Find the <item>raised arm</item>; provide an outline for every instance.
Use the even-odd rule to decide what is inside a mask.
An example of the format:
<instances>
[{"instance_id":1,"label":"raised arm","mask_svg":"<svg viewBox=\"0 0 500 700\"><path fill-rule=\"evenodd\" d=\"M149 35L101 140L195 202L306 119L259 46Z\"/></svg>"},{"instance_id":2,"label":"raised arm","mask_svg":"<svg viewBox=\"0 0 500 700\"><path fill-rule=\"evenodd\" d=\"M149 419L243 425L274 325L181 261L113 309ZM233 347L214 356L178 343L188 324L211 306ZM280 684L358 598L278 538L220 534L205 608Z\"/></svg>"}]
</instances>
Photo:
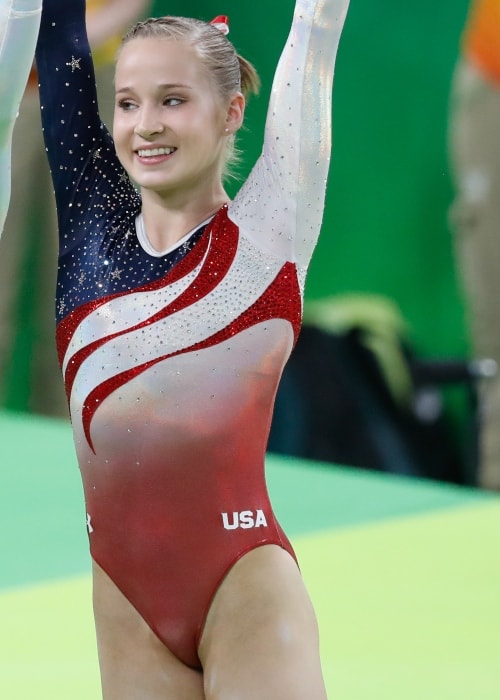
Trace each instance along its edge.
<instances>
[{"instance_id":1,"label":"raised arm","mask_svg":"<svg viewBox=\"0 0 500 700\"><path fill-rule=\"evenodd\" d=\"M42 0L0 0L0 234L1 234L9 202L10 192L11 143L12 132L33 59L34 50L39 27Z\"/></svg>"},{"instance_id":2,"label":"raised arm","mask_svg":"<svg viewBox=\"0 0 500 700\"><path fill-rule=\"evenodd\" d=\"M230 216L260 247L305 267L309 262L321 228L331 148L332 89L335 61L342 28L346 17L349 0L297 0L291 30L276 71L267 116L263 151L251 174L230 208Z\"/></svg>"},{"instance_id":3,"label":"raised arm","mask_svg":"<svg viewBox=\"0 0 500 700\"><path fill-rule=\"evenodd\" d=\"M85 23L85 0L44 0L36 58L39 77L43 131L55 190L63 254L68 247L78 245L91 228L102 228L112 215L118 200L124 201L125 189L133 190L116 156L113 140L99 118L94 72Z\"/></svg>"},{"instance_id":4,"label":"raised arm","mask_svg":"<svg viewBox=\"0 0 500 700\"><path fill-rule=\"evenodd\" d=\"M44 137L58 202L58 207L62 208L69 203L64 198L65 190L70 197L69 186L71 169L83 173L94 150L99 147L102 137L97 102L94 72L86 31L85 18L85 0L44 0L36 57L39 79Z\"/></svg>"}]
</instances>

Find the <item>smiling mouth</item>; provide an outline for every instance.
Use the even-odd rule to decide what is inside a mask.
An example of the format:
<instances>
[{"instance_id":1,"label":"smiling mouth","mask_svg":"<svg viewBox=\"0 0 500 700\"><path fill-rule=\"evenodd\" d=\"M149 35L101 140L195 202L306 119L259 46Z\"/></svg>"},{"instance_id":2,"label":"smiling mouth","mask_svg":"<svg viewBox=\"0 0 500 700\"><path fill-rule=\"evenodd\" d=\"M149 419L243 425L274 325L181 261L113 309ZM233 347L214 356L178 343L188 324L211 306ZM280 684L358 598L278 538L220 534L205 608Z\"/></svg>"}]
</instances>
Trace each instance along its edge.
<instances>
[{"instance_id":1,"label":"smiling mouth","mask_svg":"<svg viewBox=\"0 0 500 700\"><path fill-rule=\"evenodd\" d=\"M137 151L137 155L142 158L152 158L162 156L166 156L170 155L178 149L171 147L163 147L159 148L140 149Z\"/></svg>"}]
</instances>

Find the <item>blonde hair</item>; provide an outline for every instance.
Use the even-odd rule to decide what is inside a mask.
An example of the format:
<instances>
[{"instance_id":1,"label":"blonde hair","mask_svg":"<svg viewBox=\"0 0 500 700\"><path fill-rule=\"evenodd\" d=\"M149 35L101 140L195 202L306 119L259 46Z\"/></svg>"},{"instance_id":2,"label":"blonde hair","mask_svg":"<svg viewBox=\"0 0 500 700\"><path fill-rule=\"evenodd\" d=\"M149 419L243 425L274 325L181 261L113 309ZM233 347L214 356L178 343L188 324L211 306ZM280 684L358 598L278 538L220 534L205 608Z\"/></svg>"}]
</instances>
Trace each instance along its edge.
<instances>
[{"instance_id":1,"label":"blonde hair","mask_svg":"<svg viewBox=\"0 0 500 700\"><path fill-rule=\"evenodd\" d=\"M211 24L197 19L174 16L166 16L155 18L149 18L134 25L125 35L122 40L122 46L137 38L162 38L177 41L184 41L194 48L213 78L214 84L222 101L224 101L240 91L247 101L251 94L257 94L260 87L260 80L256 70L252 64L237 53L233 45L219 29ZM239 162L239 154L235 145L235 136L227 139L224 176L232 175L231 169Z\"/></svg>"}]
</instances>

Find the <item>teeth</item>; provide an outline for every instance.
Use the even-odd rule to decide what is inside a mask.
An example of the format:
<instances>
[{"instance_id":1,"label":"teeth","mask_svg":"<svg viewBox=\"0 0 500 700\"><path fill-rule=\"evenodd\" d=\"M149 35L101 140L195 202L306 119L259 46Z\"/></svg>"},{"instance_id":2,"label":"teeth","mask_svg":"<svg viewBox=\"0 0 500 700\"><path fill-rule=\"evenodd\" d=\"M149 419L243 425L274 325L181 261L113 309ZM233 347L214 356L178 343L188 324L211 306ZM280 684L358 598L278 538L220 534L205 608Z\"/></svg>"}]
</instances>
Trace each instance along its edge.
<instances>
[{"instance_id":1,"label":"teeth","mask_svg":"<svg viewBox=\"0 0 500 700\"><path fill-rule=\"evenodd\" d=\"M152 149L140 149L137 154L141 157L152 157L164 155L169 155L174 152L175 148L156 148Z\"/></svg>"}]
</instances>

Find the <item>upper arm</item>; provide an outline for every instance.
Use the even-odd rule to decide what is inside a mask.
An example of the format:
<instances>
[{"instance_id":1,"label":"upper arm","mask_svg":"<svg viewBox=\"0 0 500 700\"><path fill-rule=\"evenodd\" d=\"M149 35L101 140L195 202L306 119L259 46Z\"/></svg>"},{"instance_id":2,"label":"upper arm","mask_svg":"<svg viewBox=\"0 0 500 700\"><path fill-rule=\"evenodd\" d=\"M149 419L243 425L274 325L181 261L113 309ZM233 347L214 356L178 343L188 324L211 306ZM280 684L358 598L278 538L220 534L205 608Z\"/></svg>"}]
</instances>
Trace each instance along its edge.
<instances>
[{"instance_id":1,"label":"upper arm","mask_svg":"<svg viewBox=\"0 0 500 700\"><path fill-rule=\"evenodd\" d=\"M280 256L304 266L308 264L321 228L330 158L331 142L332 87L336 54L349 0L297 0L291 29L274 77L266 122L263 151L247 181L238 194L230 210L231 218L260 245Z\"/></svg>"}]
</instances>

